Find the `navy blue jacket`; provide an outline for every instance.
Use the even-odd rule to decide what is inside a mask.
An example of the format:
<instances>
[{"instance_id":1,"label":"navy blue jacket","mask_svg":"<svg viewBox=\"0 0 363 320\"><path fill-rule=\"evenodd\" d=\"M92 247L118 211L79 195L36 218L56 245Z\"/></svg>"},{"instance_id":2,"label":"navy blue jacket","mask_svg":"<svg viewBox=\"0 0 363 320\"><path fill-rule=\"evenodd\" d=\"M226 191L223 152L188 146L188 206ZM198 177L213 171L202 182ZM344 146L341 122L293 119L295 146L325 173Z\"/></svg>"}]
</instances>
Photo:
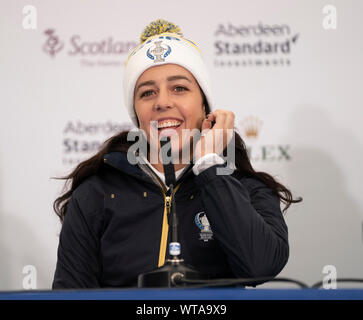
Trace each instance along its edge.
<instances>
[{"instance_id":1,"label":"navy blue jacket","mask_svg":"<svg viewBox=\"0 0 363 320\"><path fill-rule=\"evenodd\" d=\"M136 165L130 165L124 152L115 152L105 156L105 161L96 174L85 180L73 193L68 205L59 240L58 257L53 284L53 289L68 288L127 287L137 286L137 276L142 273L156 269L164 252L161 248L162 239L165 193L147 174ZM183 257L186 263L213 278L249 277L276 276L286 264L289 256L288 231L281 212L279 199L270 189L257 179L244 177L237 169L232 175L216 175L216 165L203 171L196 177L191 169L178 180L179 188L175 196L176 206L179 222L179 234ZM169 242L170 235L164 240Z\"/></svg>"}]
</instances>

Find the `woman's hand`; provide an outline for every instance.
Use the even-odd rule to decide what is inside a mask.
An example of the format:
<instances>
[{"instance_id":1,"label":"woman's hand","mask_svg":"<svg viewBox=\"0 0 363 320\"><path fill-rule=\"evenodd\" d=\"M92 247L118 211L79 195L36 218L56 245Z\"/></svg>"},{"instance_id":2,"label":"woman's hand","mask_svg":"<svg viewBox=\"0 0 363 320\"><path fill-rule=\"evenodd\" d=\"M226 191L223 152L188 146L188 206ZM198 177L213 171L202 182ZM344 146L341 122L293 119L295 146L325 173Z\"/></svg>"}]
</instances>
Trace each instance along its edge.
<instances>
[{"instance_id":1,"label":"woman's hand","mask_svg":"<svg viewBox=\"0 0 363 320\"><path fill-rule=\"evenodd\" d=\"M234 121L235 117L233 112L219 109L214 111L207 115L206 119L202 122L202 134L201 138L197 143L194 152L194 158L195 162L205 155L211 153L215 153L221 155L223 151L232 138L234 130Z\"/></svg>"}]
</instances>

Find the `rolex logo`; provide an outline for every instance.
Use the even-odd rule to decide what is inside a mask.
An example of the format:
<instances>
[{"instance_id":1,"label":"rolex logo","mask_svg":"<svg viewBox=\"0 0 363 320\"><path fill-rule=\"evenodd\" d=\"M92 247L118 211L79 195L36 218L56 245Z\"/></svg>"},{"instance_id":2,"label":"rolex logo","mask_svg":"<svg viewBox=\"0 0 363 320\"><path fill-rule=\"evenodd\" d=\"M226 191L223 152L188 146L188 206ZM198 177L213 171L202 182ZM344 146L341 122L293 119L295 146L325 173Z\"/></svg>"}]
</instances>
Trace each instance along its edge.
<instances>
[{"instance_id":1,"label":"rolex logo","mask_svg":"<svg viewBox=\"0 0 363 320\"><path fill-rule=\"evenodd\" d=\"M258 136L263 123L260 119L254 116L249 116L240 121L240 124L243 130L245 137L249 139L256 139Z\"/></svg>"}]
</instances>

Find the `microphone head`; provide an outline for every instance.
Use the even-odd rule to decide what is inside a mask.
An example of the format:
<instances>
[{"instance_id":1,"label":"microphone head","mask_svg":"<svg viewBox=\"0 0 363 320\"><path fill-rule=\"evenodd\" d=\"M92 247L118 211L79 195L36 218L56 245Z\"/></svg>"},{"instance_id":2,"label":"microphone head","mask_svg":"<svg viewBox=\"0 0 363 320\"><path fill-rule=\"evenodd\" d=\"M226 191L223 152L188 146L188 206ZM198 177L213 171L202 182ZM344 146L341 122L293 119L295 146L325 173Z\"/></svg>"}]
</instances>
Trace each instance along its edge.
<instances>
[{"instance_id":1,"label":"microphone head","mask_svg":"<svg viewBox=\"0 0 363 320\"><path fill-rule=\"evenodd\" d=\"M174 166L172 162L171 151L171 142L170 137L166 137L166 141L164 136L160 140L162 161L164 170L165 179L165 183L167 186L174 185L175 185L176 180L175 175L175 171Z\"/></svg>"}]
</instances>

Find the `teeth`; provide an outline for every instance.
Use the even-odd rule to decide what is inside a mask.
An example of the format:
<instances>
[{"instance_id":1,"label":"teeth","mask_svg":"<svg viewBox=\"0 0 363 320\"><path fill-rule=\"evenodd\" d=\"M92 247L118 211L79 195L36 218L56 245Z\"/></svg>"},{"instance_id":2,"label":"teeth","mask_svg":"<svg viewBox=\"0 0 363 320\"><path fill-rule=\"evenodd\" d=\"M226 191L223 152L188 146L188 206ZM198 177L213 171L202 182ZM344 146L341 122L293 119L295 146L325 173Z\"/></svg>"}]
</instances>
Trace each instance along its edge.
<instances>
[{"instance_id":1,"label":"teeth","mask_svg":"<svg viewBox=\"0 0 363 320\"><path fill-rule=\"evenodd\" d=\"M165 121L160 123L158 123L158 129L171 127L175 127L180 125L181 123L180 121L170 120L169 121Z\"/></svg>"}]
</instances>

